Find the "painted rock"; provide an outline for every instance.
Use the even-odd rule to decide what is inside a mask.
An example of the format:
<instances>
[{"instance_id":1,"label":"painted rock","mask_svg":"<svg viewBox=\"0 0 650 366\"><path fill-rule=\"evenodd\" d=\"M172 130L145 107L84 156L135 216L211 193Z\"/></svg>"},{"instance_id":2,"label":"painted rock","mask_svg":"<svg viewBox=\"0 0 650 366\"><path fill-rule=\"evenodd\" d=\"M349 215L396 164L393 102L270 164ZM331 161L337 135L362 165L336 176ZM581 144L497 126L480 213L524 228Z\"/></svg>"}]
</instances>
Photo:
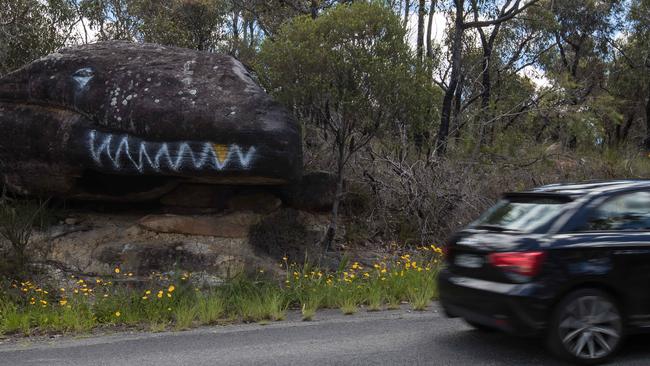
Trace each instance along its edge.
<instances>
[{"instance_id":1,"label":"painted rock","mask_svg":"<svg viewBox=\"0 0 650 366\"><path fill-rule=\"evenodd\" d=\"M300 128L291 114L270 98L252 78L240 62L229 56L150 44L122 42L103 42L63 50L38 60L0 79L0 167L4 183L10 189L21 194L41 194L75 198L141 200L155 198L173 189L179 181L209 184L279 185L291 182L300 176L302 162Z\"/></svg>"}]
</instances>

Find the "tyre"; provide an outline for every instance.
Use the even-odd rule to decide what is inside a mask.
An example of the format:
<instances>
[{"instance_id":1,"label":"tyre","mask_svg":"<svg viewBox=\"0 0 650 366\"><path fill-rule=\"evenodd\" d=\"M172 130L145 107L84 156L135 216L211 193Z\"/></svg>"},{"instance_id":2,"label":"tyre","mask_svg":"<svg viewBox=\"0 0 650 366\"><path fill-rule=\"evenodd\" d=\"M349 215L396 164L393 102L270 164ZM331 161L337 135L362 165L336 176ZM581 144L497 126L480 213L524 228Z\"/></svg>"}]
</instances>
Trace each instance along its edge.
<instances>
[{"instance_id":1,"label":"tyre","mask_svg":"<svg viewBox=\"0 0 650 366\"><path fill-rule=\"evenodd\" d=\"M552 352L558 356L573 363L584 365L593 365L605 362L613 356L620 347L623 337L623 318L617 303L608 293L595 289L582 289L569 294L556 306L548 329L547 340L548 345Z\"/></svg>"},{"instance_id":2,"label":"tyre","mask_svg":"<svg viewBox=\"0 0 650 366\"><path fill-rule=\"evenodd\" d=\"M469 325L475 329L479 331L486 332L492 332L496 331L496 329L492 327L488 326L465 319L463 320Z\"/></svg>"}]
</instances>

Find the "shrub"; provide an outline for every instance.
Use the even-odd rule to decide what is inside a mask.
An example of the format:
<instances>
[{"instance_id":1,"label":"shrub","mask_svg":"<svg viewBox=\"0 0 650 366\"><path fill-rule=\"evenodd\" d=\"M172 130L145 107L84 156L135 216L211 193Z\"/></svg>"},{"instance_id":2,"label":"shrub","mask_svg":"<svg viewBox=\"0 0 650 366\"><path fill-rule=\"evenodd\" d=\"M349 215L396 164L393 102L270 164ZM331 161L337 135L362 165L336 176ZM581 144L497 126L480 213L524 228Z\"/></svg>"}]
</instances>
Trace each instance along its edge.
<instances>
[{"instance_id":1,"label":"shrub","mask_svg":"<svg viewBox=\"0 0 650 366\"><path fill-rule=\"evenodd\" d=\"M35 229L46 227L51 219L47 210L47 201L34 201L10 198L4 191L0 197L0 237L7 241L10 245L10 254L5 261L4 266L0 266L0 273L5 273L13 275L25 275L27 270L26 267L29 261L26 252L26 248Z\"/></svg>"},{"instance_id":2,"label":"shrub","mask_svg":"<svg viewBox=\"0 0 650 366\"><path fill-rule=\"evenodd\" d=\"M279 259L285 254L292 258L303 258L307 252L310 245L309 240L310 235L305 226L299 219L299 215L298 211L291 209L286 209L278 212L265 218L250 229L250 243L258 250Z\"/></svg>"}]
</instances>

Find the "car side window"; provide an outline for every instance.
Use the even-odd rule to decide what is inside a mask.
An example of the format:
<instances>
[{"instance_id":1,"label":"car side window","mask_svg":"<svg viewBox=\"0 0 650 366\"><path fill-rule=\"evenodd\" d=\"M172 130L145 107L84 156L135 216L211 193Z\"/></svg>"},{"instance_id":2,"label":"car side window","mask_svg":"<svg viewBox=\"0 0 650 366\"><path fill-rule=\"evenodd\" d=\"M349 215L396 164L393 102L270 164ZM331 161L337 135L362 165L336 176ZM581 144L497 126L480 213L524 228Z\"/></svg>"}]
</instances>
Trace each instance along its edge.
<instances>
[{"instance_id":1,"label":"car side window","mask_svg":"<svg viewBox=\"0 0 650 366\"><path fill-rule=\"evenodd\" d=\"M585 227L580 231L595 231L618 230L627 231L650 230L650 192L642 191L637 191L616 196L607 200L599 206L595 208L588 218Z\"/></svg>"}]
</instances>

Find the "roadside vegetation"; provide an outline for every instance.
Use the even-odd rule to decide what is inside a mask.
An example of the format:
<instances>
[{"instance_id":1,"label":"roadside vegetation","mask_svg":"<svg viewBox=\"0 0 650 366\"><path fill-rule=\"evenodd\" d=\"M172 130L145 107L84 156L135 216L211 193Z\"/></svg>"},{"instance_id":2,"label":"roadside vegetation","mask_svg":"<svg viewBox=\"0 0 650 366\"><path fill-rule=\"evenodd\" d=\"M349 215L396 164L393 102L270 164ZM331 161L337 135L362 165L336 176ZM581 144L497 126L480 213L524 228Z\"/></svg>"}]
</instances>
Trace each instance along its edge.
<instances>
[{"instance_id":1,"label":"roadside vegetation","mask_svg":"<svg viewBox=\"0 0 650 366\"><path fill-rule=\"evenodd\" d=\"M4 283L0 292L0 335L35 335L55 333L80 333L89 332L96 328L114 329L131 328L155 331L188 329L196 326L240 322L264 322L285 320L288 309L301 310L303 320L313 320L317 315L316 311L323 308L338 309L345 314L396 308L407 301L414 310L425 310L431 300L437 298L436 277L442 254L441 249L433 245L419 248L410 254L392 255L368 266L343 261L338 270L327 272L316 266L290 262L286 256L280 265L286 270L286 276L281 280L268 278L261 270L255 278L240 276L228 280L215 288L199 288L194 286L191 272L170 276L152 273L144 284L130 281L133 275L115 267L115 274L109 278L90 278L70 277L68 286L53 288L27 280Z\"/></svg>"},{"instance_id":2,"label":"roadside vegetation","mask_svg":"<svg viewBox=\"0 0 650 366\"><path fill-rule=\"evenodd\" d=\"M373 264L341 263L337 270L327 271L307 263L281 262L287 276L278 280L260 272L257 277L236 277L213 289L194 288L191 274L168 277L153 275L147 284L131 282L127 273L115 273L114 278L72 278L69 286L50 288L21 274L22 281L0 283L0 332L7 334L34 334L56 332L85 332L98 327L134 327L158 330L237 321L272 321L284 319L289 308L299 310L306 321L317 317L319 308L336 308L347 314L395 308L407 301L413 309L424 309L436 295L435 280L440 252L426 243L441 243L448 235L477 217L503 193L561 181L650 177L650 1L537 0L517 1L283 1L270 7L265 1L115 1L46 2L35 0L0 1L0 41L8 50L0 53L0 75L6 74L65 45L83 44L97 40L134 40L228 54L243 62L266 90L293 113L302 128L304 171L330 171L337 183L324 247L334 253L358 248L399 252ZM17 273L30 260L24 255L32 229L42 224L42 205L3 198L0 214L0 238L6 244L6 264L0 259L0 273ZM264 229L279 235L256 235L265 251L277 256L306 243L300 227L270 223Z\"/></svg>"}]
</instances>

